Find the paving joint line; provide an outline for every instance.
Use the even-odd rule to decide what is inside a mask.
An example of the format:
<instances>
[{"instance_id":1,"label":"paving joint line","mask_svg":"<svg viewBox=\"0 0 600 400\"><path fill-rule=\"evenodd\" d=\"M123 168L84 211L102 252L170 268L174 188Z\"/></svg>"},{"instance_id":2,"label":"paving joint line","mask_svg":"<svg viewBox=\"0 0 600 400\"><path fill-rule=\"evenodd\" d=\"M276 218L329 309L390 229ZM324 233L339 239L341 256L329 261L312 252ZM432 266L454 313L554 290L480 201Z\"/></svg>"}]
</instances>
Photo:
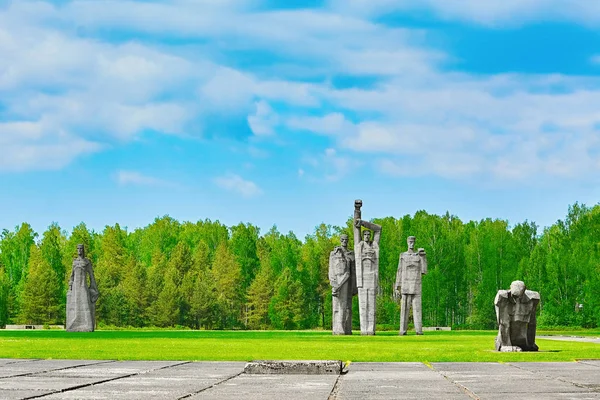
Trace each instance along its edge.
<instances>
[{"instance_id":1,"label":"paving joint line","mask_svg":"<svg viewBox=\"0 0 600 400\"><path fill-rule=\"evenodd\" d=\"M579 363L596 367L600 368L600 364L589 363L588 361L599 361L596 359L585 359L583 360L576 360L577 363Z\"/></svg>"},{"instance_id":2,"label":"paving joint line","mask_svg":"<svg viewBox=\"0 0 600 400\"><path fill-rule=\"evenodd\" d=\"M151 372L157 371L182 365L190 363L192 361L187 361L176 364L169 365L158 368L137 372L129 374L106 379L99 381L95 381L91 383L83 384L70 387L62 389L39 395L23 398L26 399L34 399L49 396L54 394L63 393L87 387L98 385L109 382L144 374ZM96 364L88 364L91 365L98 365ZM112 360L108 362L115 362Z\"/></svg>"},{"instance_id":3,"label":"paving joint line","mask_svg":"<svg viewBox=\"0 0 600 400\"><path fill-rule=\"evenodd\" d=\"M13 375L0 377L0 379L4 379L11 378L28 376L64 370L86 366L103 364L113 362L116 360L103 360L95 363L80 364L66 367L44 370ZM46 361L42 359L37 360L38 361ZM55 361L57 360L52 360Z\"/></svg>"},{"instance_id":4,"label":"paving joint line","mask_svg":"<svg viewBox=\"0 0 600 400\"><path fill-rule=\"evenodd\" d=\"M460 390L472 399L475 400L480 400L480 397L474 392L465 386L459 383L454 381L451 379L446 375L440 371L435 368L432 364L423 362L423 364L434 371L441 376L450 383L457 387Z\"/></svg>"},{"instance_id":5,"label":"paving joint line","mask_svg":"<svg viewBox=\"0 0 600 400\"><path fill-rule=\"evenodd\" d=\"M336 400L338 397L341 382L340 381L341 377L347 373L349 371L345 371L347 372L343 374L341 372L336 379L336 380L328 397L328 400Z\"/></svg>"},{"instance_id":6,"label":"paving joint line","mask_svg":"<svg viewBox=\"0 0 600 400\"><path fill-rule=\"evenodd\" d=\"M243 374L244 373L243 369L242 371L238 373L228 377L222 380L212 384L211 385L194 392L188 394L178 398L177 400L188 398L192 396L203 392L219 385Z\"/></svg>"},{"instance_id":7,"label":"paving joint line","mask_svg":"<svg viewBox=\"0 0 600 400\"><path fill-rule=\"evenodd\" d=\"M42 361L45 359L14 359L14 361L10 361L2 365L3 366L10 365L18 363L24 363L38 361Z\"/></svg>"}]
</instances>

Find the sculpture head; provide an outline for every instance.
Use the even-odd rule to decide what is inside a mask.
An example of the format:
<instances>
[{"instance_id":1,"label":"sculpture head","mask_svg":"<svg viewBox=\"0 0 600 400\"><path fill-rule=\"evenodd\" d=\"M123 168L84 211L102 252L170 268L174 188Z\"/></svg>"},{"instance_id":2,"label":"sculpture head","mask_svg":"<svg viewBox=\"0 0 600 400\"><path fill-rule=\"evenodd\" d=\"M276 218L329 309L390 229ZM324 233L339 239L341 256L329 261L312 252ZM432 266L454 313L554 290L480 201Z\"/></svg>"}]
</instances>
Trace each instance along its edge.
<instances>
[{"instance_id":1,"label":"sculpture head","mask_svg":"<svg viewBox=\"0 0 600 400\"><path fill-rule=\"evenodd\" d=\"M347 234L343 234L341 235L340 236L340 243L343 248L347 249L348 244L349 240L349 238Z\"/></svg>"},{"instance_id":2,"label":"sculpture head","mask_svg":"<svg viewBox=\"0 0 600 400\"><path fill-rule=\"evenodd\" d=\"M371 240L371 232L370 230L367 230L363 231L363 240L366 242L370 242Z\"/></svg>"},{"instance_id":3,"label":"sculpture head","mask_svg":"<svg viewBox=\"0 0 600 400\"><path fill-rule=\"evenodd\" d=\"M526 288L526 287L523 281L513 281L510 286L510 291L512 296L518 298L522 297L525 292Z\"/></svg>"},{"instance_id":4,"label":"sculpture head","mask_svg":"<svg viewBox=\"0 0 600 400\"><path fill-rule=\"evenodd\" d=\"M84 245L82 244L78 244L77 247L78 256L83 258L84 256L85 258L85 252Z\"/></svg>"},{"instance_id":5,"label":"sculpture head","mask_svg":"<svg viewBox=\"0 0 600 400\"><path fill-rule=\"evenodd\" d=\"M414 251L414 247L416 239L415 236L409 236L407 239L408 249L412 251L413 249Z\"/></svg>"}]
</instances>

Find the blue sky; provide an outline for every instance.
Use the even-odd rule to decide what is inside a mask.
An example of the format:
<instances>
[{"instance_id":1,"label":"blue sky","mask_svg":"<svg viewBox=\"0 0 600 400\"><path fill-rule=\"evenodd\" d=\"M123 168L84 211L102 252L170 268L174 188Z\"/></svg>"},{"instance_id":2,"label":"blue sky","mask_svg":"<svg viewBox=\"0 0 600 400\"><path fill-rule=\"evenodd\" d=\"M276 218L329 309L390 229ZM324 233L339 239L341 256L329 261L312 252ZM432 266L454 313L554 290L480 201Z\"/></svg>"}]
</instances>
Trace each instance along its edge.
<instances>
[{"instance_id":1,"label":"blue sky","mask_svg":"<svg viewBox=\"0 0 600 400\"><path fill-rule=\"evenodd\" d=\"M97 230L117 222L134 230L165 214L181 220L213 219L229 225L249 221L265 231L275 224L284 232L291 230L302 238L322 222L340 226L352 214L354 198L362 198L364 218L402 216L422 209L439 215L448 211L466 221L489 217L506 219L513 225L527 219L545 227L564 217L570 203L598 204L600 191L600 3L587 0L423 0L367 0L279 1L260 0L86 1L0 1L0 227L10 229L26 220L40 233L54 220L67 230L82 221Z\"/></svg>"}]
</instances>

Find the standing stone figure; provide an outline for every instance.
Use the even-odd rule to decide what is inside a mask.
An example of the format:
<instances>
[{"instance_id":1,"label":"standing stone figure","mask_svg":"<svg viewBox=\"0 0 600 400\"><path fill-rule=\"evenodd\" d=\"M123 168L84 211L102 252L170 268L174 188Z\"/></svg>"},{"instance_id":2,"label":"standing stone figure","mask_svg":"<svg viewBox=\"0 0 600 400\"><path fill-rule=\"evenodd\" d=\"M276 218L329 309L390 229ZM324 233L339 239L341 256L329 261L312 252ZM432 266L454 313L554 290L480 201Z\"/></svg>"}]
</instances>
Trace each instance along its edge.
<instances>
[{"instance_id":1,"label":"standing stone figure","mask_svg":"<svg viewBox=\"0 0 600 400\"><path fill-rule=\"evenodd\" d=\"M423 248L419 248L417 252L414 251L415 239L414 235L407 237L408 251L400 254L394 293L396 297L401 296L400 335L407 335L408 322L411 306L412 307L415 330L417 335L422 335L422 275L427 274L427 263L426 254Z\"/></svg>"},{"instance_id":2,"label":"standing stone figure","mask_svg":"<svg viewBox=\"0 0 600 400\"><path fill-rule=\"evenodd\" d=\"M333 307L332 320L333 335L352 335L352 298L356 290L356 281L354 271L355 265L354 253L348 249L348 245L349 239L347 234L340 235L340 246L338 246L330 253L329 264L329 278L332 289L332 305Z\"/></svg>"},{"instance_id":3,"label":"standing stone figure","mask_svg":"<svg viewBox=\"0 0 600 400\"><path fill-rule=\"evenodd\" d=\"M376 297L378 289L379 275L379 243L381 231L381 226L361 219L361 212L362 200L355 200L354 227L354 235L356 266L356 279L358 291L359 309L361 335L375 335L376 319ZM366 229L363 233L363 240L360 238L361 226L374 231L374 237L371 242L371 231Z\"/></svg>"},{"instance_id":4,"label":"standing stone figure","mask_svg":"<svg viewBox=\"0 0 600 400\"><path fill-rule=\"evenodd\" d=\"M92 332L95 328L95 305L99 294L96 283L91 262L85 256L84 246L80 243L77 247L78 253L78 257L73 261L71 277L69 283L69 289L67 293L66 326L66 330L72 332Z\"/></svg>"},{"instance_id":5,"label":"standing stone figure","mask_svg":"<svg viewBox=\"0 0 600 400\"><path fill-rule=\"evenodd\" d=\"M535 344L536 326L536 312L537 306L540 300L540 296L538 292L527 290L523 281L515 281L511 283L509 290L499 290L494 301L499 329L495 342L495 347L497 351L507 352L520 351L537 351L539 347Z\"/></svg>"}]
</instances>

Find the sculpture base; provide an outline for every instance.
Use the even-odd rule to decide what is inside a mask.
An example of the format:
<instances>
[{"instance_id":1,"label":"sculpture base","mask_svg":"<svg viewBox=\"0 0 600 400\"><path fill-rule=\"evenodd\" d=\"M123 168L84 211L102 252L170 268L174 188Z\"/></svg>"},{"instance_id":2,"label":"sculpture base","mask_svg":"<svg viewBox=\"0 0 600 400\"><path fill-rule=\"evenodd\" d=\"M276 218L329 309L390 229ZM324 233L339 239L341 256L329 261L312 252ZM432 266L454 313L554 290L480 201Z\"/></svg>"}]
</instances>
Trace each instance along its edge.
<instances>
[{"instance_id":1,"label":"sculpture base","mask_svg":"<svg viewBox=\"0 0 600 400\"><path fill-rule=\"evenodd\" d=\"M499 351L502 352L521 352L523 351L520 347L516 346L502 346Z\"/></svg>"}]
</instances>

